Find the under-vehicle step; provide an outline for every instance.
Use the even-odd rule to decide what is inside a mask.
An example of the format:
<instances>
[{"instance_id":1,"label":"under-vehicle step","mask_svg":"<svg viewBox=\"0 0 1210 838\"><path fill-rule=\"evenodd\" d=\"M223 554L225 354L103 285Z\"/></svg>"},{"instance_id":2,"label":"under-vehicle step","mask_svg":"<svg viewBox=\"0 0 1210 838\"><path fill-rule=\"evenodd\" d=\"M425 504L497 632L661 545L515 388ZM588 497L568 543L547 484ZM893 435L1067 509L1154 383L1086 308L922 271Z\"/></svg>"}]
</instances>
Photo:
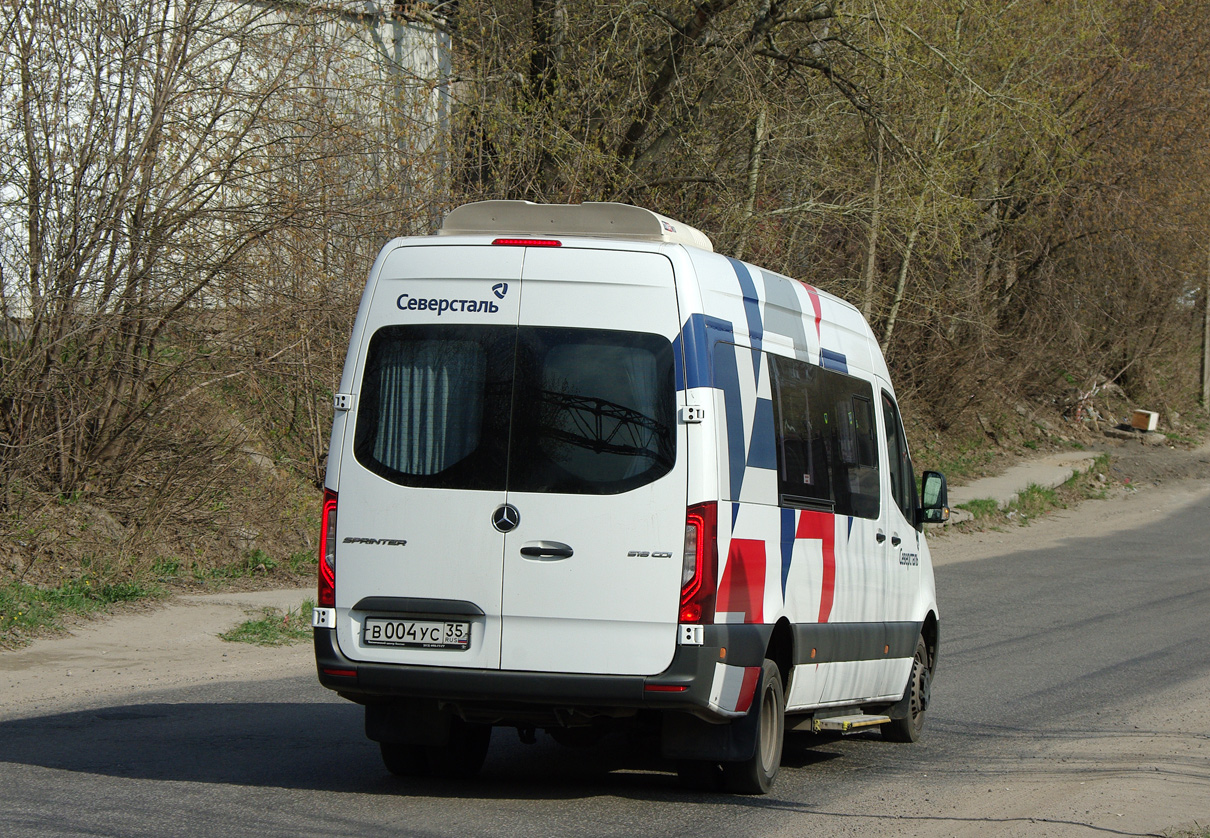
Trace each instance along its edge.
<instances>
[{"instance_id":1,"label":"under-vehicle step","mask_svg":"<svg viewBox=\"0 0 1210 838\"><path fill-rule=\"evenodd\" d=\"M890 717L885 715L874 715L857 714L812 719L812 729L816 732L829 731L833 732L848 733L856 732L863 729L880 725L891 721Z\"/></svg>"}]
</instances>

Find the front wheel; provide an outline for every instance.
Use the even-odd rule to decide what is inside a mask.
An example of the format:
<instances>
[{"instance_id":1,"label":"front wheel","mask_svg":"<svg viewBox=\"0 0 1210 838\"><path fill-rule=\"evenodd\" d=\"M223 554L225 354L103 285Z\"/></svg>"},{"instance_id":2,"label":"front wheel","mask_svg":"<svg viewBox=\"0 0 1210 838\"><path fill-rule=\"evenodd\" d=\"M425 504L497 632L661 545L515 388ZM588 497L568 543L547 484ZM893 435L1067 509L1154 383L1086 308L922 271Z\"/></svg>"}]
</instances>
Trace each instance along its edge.
<instances>
[{"instance_id":1,"label":"front wheel","mask_svg":"<svg viewBox=\"0 0 1210 838\"><path fill-rule=\"evenodd\" d=\"M901 718L894 718L881 726L881 736L888 741L907 743L916 742L920 737L924 723L924 715L929 703L931 680L931 671L929 667L928 650L924 640L922 636L918 640L910 674L904 697L907 713Z\"/></svg>"},{"instance_id":2,"label":"front wheel","mask_svg":"<svg viewBox=\"0 0 1210 838\"><path fill-rule=\"evenodd\" d=\"M723 776L726 787L732 792L744 794L765 794L770 790L780 768L785 730L784 694L780 671L773 661L767 659L763 662L760 682L751 712L758 713L756 745L754 754L747 760L723 764Z\"/></svg>"}]
</instances>

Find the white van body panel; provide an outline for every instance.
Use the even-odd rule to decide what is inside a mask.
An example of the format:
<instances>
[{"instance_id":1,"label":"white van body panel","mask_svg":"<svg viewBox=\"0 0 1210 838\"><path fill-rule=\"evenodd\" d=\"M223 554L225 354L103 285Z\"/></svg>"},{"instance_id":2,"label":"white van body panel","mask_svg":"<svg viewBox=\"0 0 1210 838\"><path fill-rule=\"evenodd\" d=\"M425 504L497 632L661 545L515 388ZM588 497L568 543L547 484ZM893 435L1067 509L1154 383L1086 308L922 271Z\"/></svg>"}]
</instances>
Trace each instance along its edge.
<instances>
[{"instance_id":1,"label":"white van body panel","mask_svg":"<svg viewBox=\"0 0 1210 838\"><path fill-rule=\"evenodd\" d=\"M338 643L353 660L457 667L616 674L656 674L668 665L675 650L686 484L684 438L675 446L682 452L669 472L654 482L620 494L591 495L415 488L398 485L366 470L356 461L354 428L343 428L339 490L344 496L339 519L340 558L337 589ZM676 339L680 327L671 262L652 244L644 254L587 240L588 251L569 241L561 248L494 247L485 241L431 240L399 242L379 264L372 299L363 317L349 391L359 398L370 341L379 330L393 326L495 324L582 329L624 329ZM486 613L473 619L470 649L456 650L370 646L360 640L365 614L353 606L374 595L472 602ZM526 558L519 549L539 541L570 545L574 554L567 559ZM520 510L520 525L505 535L490 526L493 511L505 502ZM360 542L366 538L407 540L402 548ZM496 311L465 310L478 301L490 303Z\"/></svg>"},{"instance_id":2,"label":"white van body panel","mask_svg":"<svg viewBox=\"0 0 1210 838\"><path fill-rule=\"evenodd\" d=\"M885 469L881 475L883 502L876 519L779 508L775 458L759 431L770 420L762 406L770 401L769 355L792 357L868 381L876 398L883 389L891 395L885 363L863 318L852 306L828 294L746 263L713 254L690 251L700 293L700 307L723 333L707 343L716 354L702 362L711 369L713 387L697 396L713 404L715 464L713 486L697 486L702 498L719 497L720 604L715 618L718 623L774 623L783 618L794 626L808 623L871 624L885 621L920 620L935 605L931 582L922 591L919 565L904 573L897 558L908 546L890 547L890 538L881 544L875 537L892 529L920 556L918 532L900 517L894 524ZM911 666L911 657L796 665L786 709L898 698Z\"/></svg>"},{"instance_id":3,"label":"white van body panel","mask_svg":"<svg viewBox=\"0 0 1210 838\"><path fill-rule=\"evenodd\" d=\"M521 525L506 536L502 609L504 626L502 667L515 670L654 675L668 666L676 647L676 615L683 546L686 490L684 425L677 428L679 455L672 470L655 481L624 493L604 495L510 492L508 500L521 511ZM602 247L600 242L564 240L562 247L526 249L520 320L522 326L563 326L581 329L617 329L659 335L672 342L680 330L671 262L657 253ZM568 559L549 561L524 558L515 546L541 539L570 545L575 553ZM583 362L611 363L609 355ZM626 376L629 371L615 367L615 375Z\"/></svg>"},{"instance_id":4,"label":"white van body panel","mask_svg":"<svg viewBox=\"0 0 1210 838\"><path fill-rule=\"evenodd\" d=\"M419 663L444 666L498 668L500 661L500 606L504 536L490 527L467 528L467 520L489 521L494 509L505 500L503 492L449 490L400 486L359 466L354 453L355 429L349 426L342 435L340 492L351 501L341 504L338 526L340 558L336 606L338 643L353 659L389 663ZM358 400L362 395L364 363L371 338L383 327L430 322L436 315L407 308L410 299L494 300L500 311L495 315L465 311L441 313L446 323L482 323L490 316L515 322L519 311L518 294L497 298L490 289L498 283L520 283L522 251L468 247L427 246L422 242L396 241L378 262L370 283L373 290L358 316L360 331L351 356L357 360L342 386ZM360 636L365 615L353 606L366 597L385 595L471 601L486 613L472 623L472 644L468 650L444 650L365 645ZM351 538L407 541L403 547L346 540Z\"/></svg>"}]
</instances>

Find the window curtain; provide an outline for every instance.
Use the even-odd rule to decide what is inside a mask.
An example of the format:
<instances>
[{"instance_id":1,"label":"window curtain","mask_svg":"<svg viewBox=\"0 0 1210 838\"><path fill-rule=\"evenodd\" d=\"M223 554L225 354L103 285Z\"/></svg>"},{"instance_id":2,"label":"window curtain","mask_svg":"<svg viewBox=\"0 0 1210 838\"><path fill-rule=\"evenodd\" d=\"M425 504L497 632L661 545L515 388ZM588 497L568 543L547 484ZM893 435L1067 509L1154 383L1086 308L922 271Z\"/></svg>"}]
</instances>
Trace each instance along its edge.
<instances>
[{"instance_id":1,"label":"window curtain","mask_svg":"<svg viewBox=\"0 0 1210 838\"><path fill-rule=\"evenodd\" d=\"M379 418L373 456L376 460L398 471L413 475L431 475L443 471L470 455L479 445L482 420L486 362L482 347L471 341L414 341L392 344L382 355L379 382Z\"/></svg>"}]
</instances>

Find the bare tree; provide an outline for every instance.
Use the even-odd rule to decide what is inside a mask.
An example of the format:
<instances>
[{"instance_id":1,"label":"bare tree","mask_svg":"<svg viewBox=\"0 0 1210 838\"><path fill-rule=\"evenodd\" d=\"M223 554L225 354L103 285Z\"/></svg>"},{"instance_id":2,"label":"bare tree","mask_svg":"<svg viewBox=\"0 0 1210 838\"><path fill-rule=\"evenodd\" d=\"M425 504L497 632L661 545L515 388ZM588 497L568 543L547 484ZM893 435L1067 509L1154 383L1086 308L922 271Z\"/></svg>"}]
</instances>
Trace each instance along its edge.
<instances>
[{"instance_id":1,"label":"bare tree","mask_svg":"<svg viewBox=\"0 0 1210 838\"><path fill-rule=\"evenodd\" d=\"M100 496L132 530L151 534L196 523L214 529L228 511L272 506L274 493L250 489L248 479L277 480L272 445L280 442L288 464L314 484L322 475L330 401L367 254L390 235L421 228L437 210L444 56L430 28L376 9L357 14L288 3L240 4L217 0L112 0L93 5L44 0L16 0L0 9L0 96L0 305L6 326L0 344L0 465L6 489L0 507L10 507L40 493L51 497Z\"/></svg>"}]
</instances>

